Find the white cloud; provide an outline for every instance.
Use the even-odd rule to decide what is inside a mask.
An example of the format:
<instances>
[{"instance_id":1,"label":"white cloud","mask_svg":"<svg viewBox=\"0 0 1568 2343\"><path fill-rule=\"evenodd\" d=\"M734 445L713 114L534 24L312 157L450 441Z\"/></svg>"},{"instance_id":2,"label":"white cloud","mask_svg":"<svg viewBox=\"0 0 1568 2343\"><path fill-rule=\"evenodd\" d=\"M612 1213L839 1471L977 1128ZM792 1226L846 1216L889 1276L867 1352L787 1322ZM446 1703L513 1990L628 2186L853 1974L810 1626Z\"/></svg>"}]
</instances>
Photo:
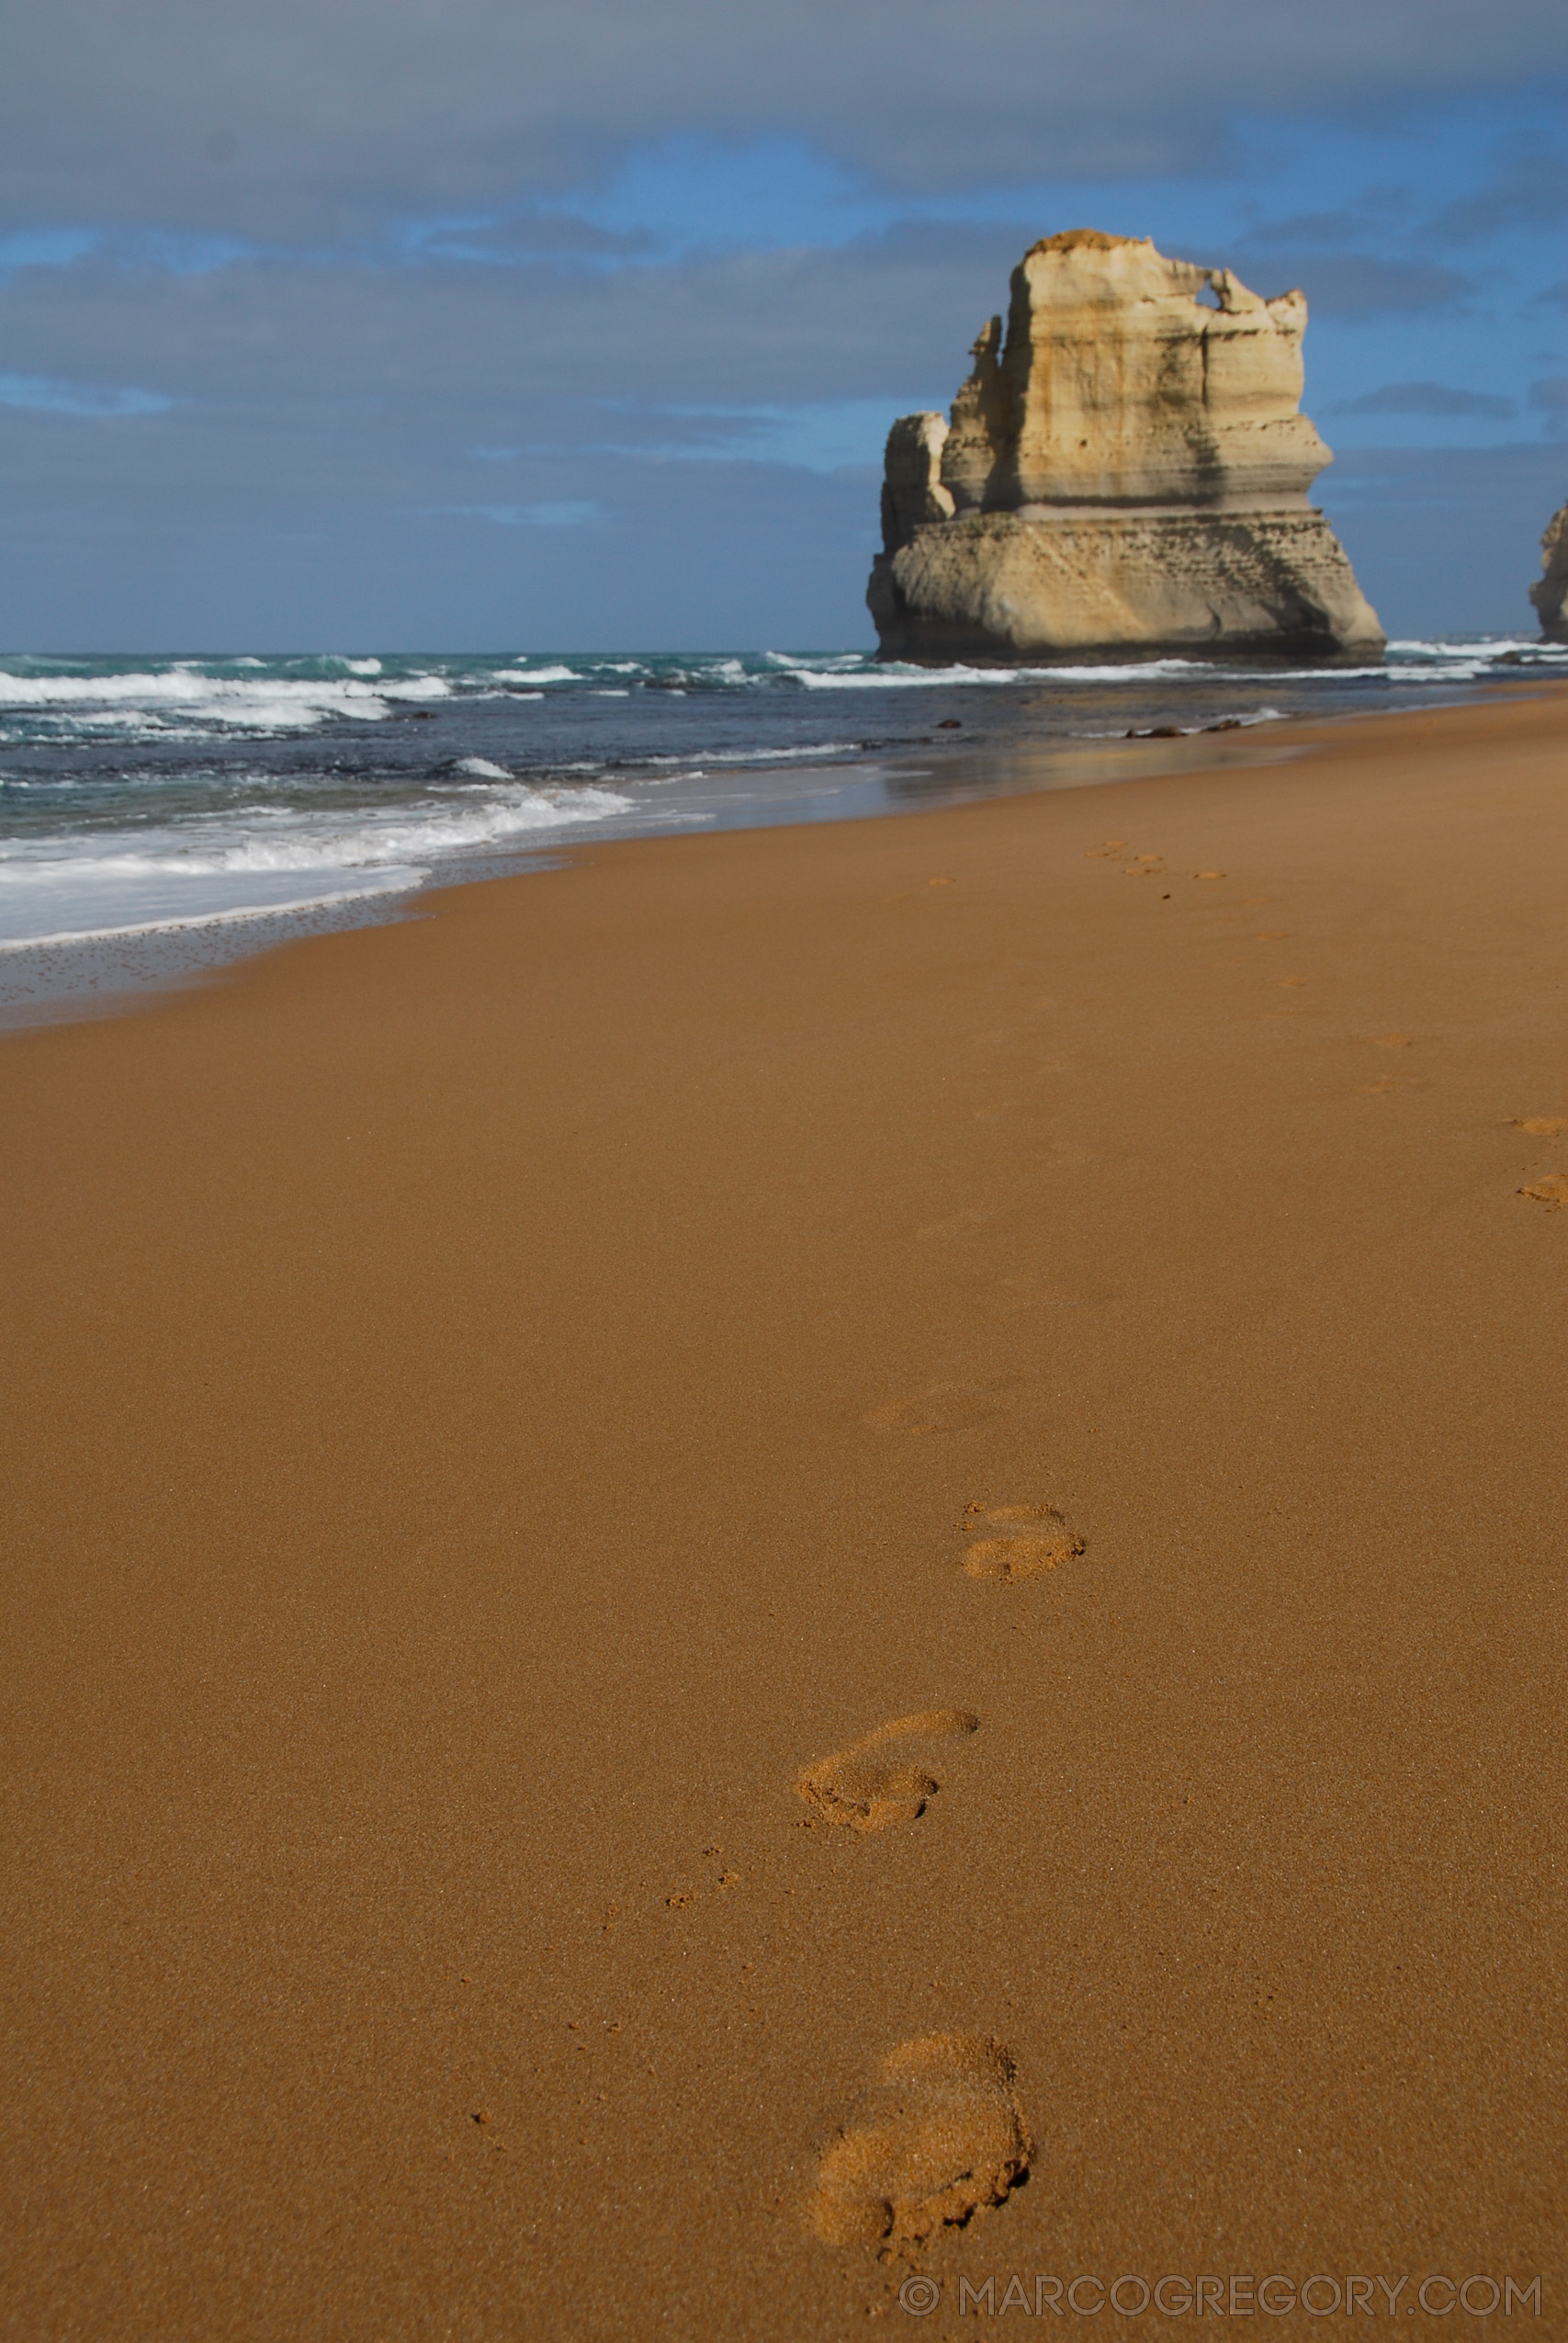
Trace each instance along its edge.
<instances>
[{"instance_id":1,"label":"white cloud","mask_svg":"<svg viewBox=\"0 0 1568 2343\"><path fill-rule=\"evenodd\" d=\"M596 502L581 500L547 500L525 504L489 504L447 505L424 508L433 514L455 517L479 519L499 526L513 527L577 528L587 525L600 518L600 507Z\"/></svg>"},{"instance_id":2,"label":"white cloud","mask_svg":"<svg viewBox=\"0 0 1568 2343\"><path fill-rule=\"evenodd\" d=\"M0 371L0 405L86 418L120 417L166 412L175 402L163 394L133 388L103 386Z\"/></svg>"}]
</instances>

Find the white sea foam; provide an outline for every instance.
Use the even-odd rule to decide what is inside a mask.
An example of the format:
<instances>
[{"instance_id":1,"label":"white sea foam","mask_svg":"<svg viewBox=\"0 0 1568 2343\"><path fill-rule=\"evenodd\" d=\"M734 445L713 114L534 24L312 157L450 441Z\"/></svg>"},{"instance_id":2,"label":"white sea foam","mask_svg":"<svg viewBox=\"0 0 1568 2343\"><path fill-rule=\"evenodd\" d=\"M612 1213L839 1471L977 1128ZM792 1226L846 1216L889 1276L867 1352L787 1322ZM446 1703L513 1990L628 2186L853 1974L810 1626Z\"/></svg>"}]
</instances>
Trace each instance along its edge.
<instances>
[{"instance_id":1,"label":"white sea foam","mask_svg":"<svg viewBox=\"0 0 1568 2343\"><path fill-rule=\"evenodd\" d=\"M494 680L536 685L558 682L574 682L581 680L575 670L563 665L547 666L534 669L506 668L491 671Z\"/></svg>"},{"instance_id":2,"label":"white sea foam","mask_svg":"<svg viewBox=\"0 0 1568 2343\"><path fill-rule=\"evenodd\" d=\"M0 709L62 710L86 721L123 728L129 720L162 728L170 718L254 731L290 730L340 715L376 721L386 715L388 702L443 699L452 688L444 678L428 673L372 683L356 677L316 678L213 676L181 662L161 670L112 675L17 674L0 669Z\"/></svg>"},{"instance_id":3,"label":"white sea foam","mask_svg":"<svg viewBox=\"0 0 1568 2343\"><path fill-rule=\"evenodd\" d=\"M789 654L769 651L762 654L764 662L775 667L791 669L808 662L819 670L862 668L874 664L872 655L864 652Z\"/></svg>"},{"instance_id":4,"label":"white sea foam","mask_svg":"<svg viewBox=\"0 0 1568 2343\"><path fill-rule=\"evenodd\" d=\"M1538 638L1498 638L1488 640L1432 640L1418 639L1394 639L1387 646L1388 653L1433 660L1476 659L1485 661L1495 659L1508 651L1540 651L1542 647Z\"/></svg>"},{"instance_id":5,"label":"white sea foam","mask_svg":"<svg viewBox=\"0 0 1568 2343\"><path fill-rule=\"evenodd\" d=\"M261 912L416 885L441 856L513 843L526 834L597 822L629 809L630 799L600 787L542 791L513 783L503 788L477 788L393 817L356 821L280 808L201 816L164 832L157 848L144 844L145 832L79 832L63 853L61 836L30 847L14 840L0 858L0 942L10 945Z\"/></svg>"},{"instance_id":6,"label":"white sea foam","mask_svg":"<svg viewBox=\"0 0 1568 2343\"><path fill-rule=\"evenodd\" d=\"M916 688L952 688L1008 685L1021 682L1104 685L1151 680L1212 671L1201 662L1173 659L1119 665L981 668L957 664L942 668L915 667L891 662L849 669L840 665L805 665L780 658L777 666L808 689Z\"/></svg>"},{"instance_id":7,"label":"white sea foam","mask_svg":"<svg viewBox=\"0 0 1568 2343\"><path fill-rule=\"evenodd\" d=\"M374 867L496 843L521 832L602 821L629 809L630 801L616 792L591 787L552 792L513 783L506 788L466 793L404 816L353 823L283 809L201 816L165 836L186 842L152 853L130 843L135 832L81 832L79 852L63 857L12 848L0 862L0 880L9 881L34 869L89 866L127 875L309 870L320 866Z\"/></svg>"},{"instance_id":8,"label":"white sea foam","mask_svg":"<svg viewBox=\"0 0 1568 2343\"><path fill-rule=\"evenodd\" d=\"M458 760L456 770L473 776L505 781L512 781L513 775L508 769L496 764L482 757L472 756Z\"/></svg>"},{"instance_id":9,"label":"white sea foam","mask_svg":"<svg viewBox=\"0 0 1568 2343\"><path fill-rule=\"evenodd\" d=\"M856 753L862 744L852 741L829 741L804 745L762 748L758 750L715 753L710 761L720 767L758 766L766 767L802 760L812 761ZM680 760L660 759L648 762L674 763Z\"/></svg>"},{"instance_id":10,"label":"white sea foam","mask_svg":"<svg viewBox=\"0 0 1568 2343\"><path fill-rule=\"evenodd\" d=\"M897 662L874 662L863 653L823 658L770 652L763 655L774 672L790 676L808 689L927 688L1026 684L1108 685L1201 676L1231 682L1256 680L1256 669L1230 666L1222 662L1170 657L1128 662L974 667L961 662L942 667L919 667ZM1449 641L1406 639L1390 640L1387 662L1302 671L1303 678L1317 672L1327 684L1376 678L1395 685L1472 680L1486 673L1507 651L1533 654L1529 664L1568 662L1568 652L1530 639L1502 639Z\"/></svg>"},{"instance_id":11,"label":"white sea foam","mask_svg":"<svg viewBox=\"0 0 1568 2343\"><path fill-rule=\"evenodd\" d=\"M215 882L183 882L162 890L142 886L133 899L139 916L127 920L128 899L111 883L96 897L73 875L57 889L41 889L28 896L27 931L17 935L3 931L10 911L0 877L0 954L13 954L42 946L107 940L170 930L185 930L322 910L355 900L412 891L429 874L424 868L410 867L363 873L344 870L333 885L329 872L318 872L310 885L302 886L297 874L280 875L271 883L251 879L243 903L231 902Z\"/></svg>"}]
</instances>

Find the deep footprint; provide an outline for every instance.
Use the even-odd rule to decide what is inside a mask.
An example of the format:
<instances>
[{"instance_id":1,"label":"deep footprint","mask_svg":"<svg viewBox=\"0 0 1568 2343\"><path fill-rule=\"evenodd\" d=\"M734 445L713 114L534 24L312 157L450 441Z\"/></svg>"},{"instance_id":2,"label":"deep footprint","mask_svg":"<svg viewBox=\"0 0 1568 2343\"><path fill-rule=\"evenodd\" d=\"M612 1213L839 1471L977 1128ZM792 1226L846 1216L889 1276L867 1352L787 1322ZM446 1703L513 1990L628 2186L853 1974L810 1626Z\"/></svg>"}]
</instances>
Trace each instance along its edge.
<instances>
[{"instance_id":1,"label":"deep footprint","mask_svg":"<svg viewBox=\"0 0 1568 2343\"><path fill-rule=\"evenodd\" d=\"M855 1744L805 1769L796 1779L796 1790L818 1818L864 1832L919 1818L942 1785L938 1777L919 1765L888 1763L876 1753L902 1741L967 1737L978 1729L979 1718L970 1711L947 1707L902 1717L882 1726Z\"/></svg>"},{"instance_id":2,"label":"deep footprint","mask_svg":"<svg viewBox=\"0 0 1568 2343\"><path fill-rule=\"evenodd\" d=\"M1012 1583L1052 1570L1084 1551L1085 1541L1050 1505L1010 1505L988 1508L976 1501L966 1506L959 1525L969 1539L964 1552L964 1567L968 1575Z\"/></svg>"},{"instance_id":3,"label":"deep footprint","mask_svg":"<svg viewBox=\"0 0 1568 2343\"><path fill-rule=\"evenodd\" d=\"M979 2036L943 2034L907 2041L883 2057L874 2084L822 2157L810 2220L818 2235L834 2245L895 2245L929 2237L945 2224L964 2224L978 2207L999 2204L1027 2171L1033 2146L1016 2093L1014 2062L1000 2043Z\"/></svg>"}]
</instances>

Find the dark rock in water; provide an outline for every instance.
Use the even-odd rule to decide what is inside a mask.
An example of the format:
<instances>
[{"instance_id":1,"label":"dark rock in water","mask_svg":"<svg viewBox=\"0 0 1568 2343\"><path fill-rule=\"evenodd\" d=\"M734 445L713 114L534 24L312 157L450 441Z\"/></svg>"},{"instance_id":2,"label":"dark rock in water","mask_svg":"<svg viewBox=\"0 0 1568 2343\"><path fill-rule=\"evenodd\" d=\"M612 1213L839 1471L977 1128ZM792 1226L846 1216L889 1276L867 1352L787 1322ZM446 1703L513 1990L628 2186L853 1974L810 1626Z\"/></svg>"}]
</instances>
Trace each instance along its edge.
<instances>
[{"instance_id":1,"label":"dark rock in water","mask_svg":"<svg viewBox=\"0 0 1568 2343\"><path fill-rule=\"evenodd\" d=\"M1529 590L1529 597L1540 617L1543 638L1550 642L1568 643L1568 504L1555 512L1541 539L1543 576Z\"/></svg>"}]
</instances>

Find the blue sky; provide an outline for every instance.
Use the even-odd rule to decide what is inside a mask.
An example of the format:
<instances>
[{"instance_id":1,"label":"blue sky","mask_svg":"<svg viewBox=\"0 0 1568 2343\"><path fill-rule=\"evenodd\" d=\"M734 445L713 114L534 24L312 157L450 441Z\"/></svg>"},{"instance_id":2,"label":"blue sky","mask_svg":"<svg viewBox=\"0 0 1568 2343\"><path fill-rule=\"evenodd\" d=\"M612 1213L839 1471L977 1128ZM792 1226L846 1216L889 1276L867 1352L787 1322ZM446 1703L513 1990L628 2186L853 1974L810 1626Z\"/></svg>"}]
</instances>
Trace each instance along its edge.
<instances>
[{"instance_id":1,"label":"blue sky","mask_svg":"<svg viewBox=\"0 0 1568 2343\"><path fill-rule=\"evenodd\" d=\"M1305 406L1339 458L1317 490L1393 631L1526 628L1540 529L1568 490L1568 25L1553 7L1488 14L1460 0L1317 10L1310 43L1269 0L1104 0L1100 11L981 0L958 21L918 0L750 12L595 0L519 14L477 0L233 8L221 21L187 0L136 0L86 66L74 0L28 17L0 136L0 640L16 648L755 647L869 642L861 595L875 537L880 444L895 414L948 402L1027 243L1073 224L1152 236L1163 251L1234 268L1266 295L1301 285L1310 302Z\"/></svg>"}]
</instances>

